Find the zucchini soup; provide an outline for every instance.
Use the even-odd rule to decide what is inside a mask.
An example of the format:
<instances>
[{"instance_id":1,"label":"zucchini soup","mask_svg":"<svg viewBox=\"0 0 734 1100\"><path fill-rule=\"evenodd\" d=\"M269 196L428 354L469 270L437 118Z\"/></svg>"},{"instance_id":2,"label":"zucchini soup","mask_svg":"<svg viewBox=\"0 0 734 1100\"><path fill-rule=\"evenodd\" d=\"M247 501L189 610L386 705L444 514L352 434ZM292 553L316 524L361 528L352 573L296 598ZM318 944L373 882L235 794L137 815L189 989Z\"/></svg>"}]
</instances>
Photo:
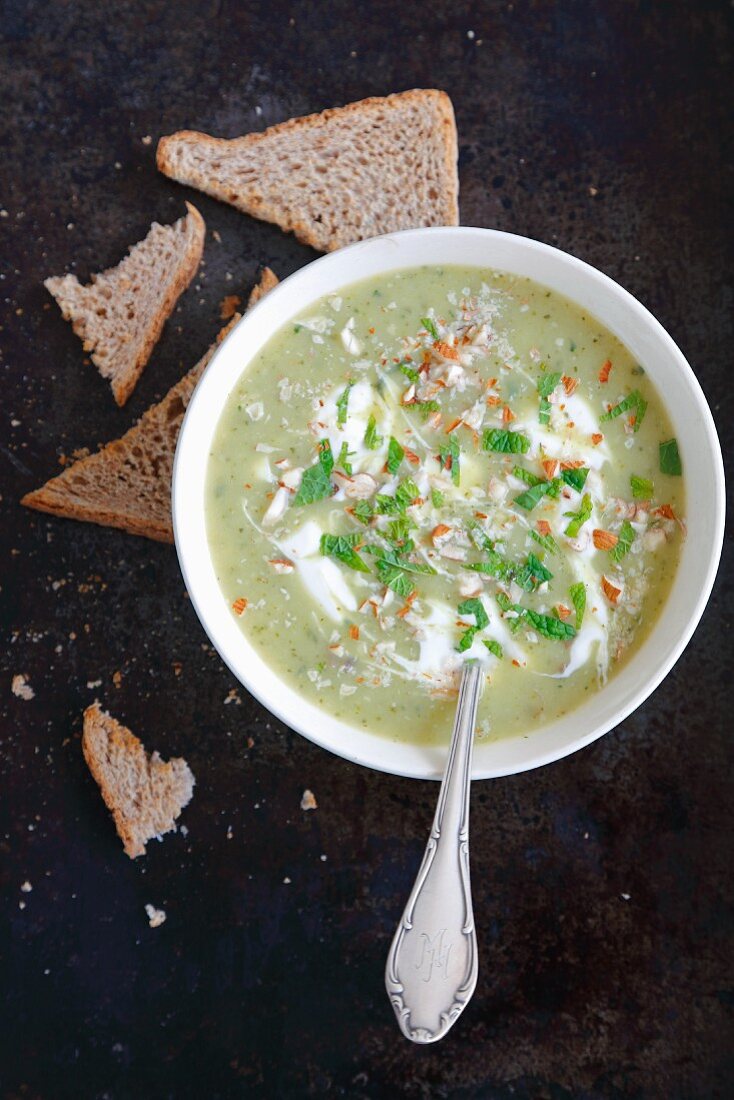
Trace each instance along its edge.
<instances>
[{"instance_id":1,"label":"zucchini soup","mask_svg":"<svg viewBox=\"0 0 734 1100\"><path fill-rule=\"evenodd\" d=\"M311 306L283 326L246 368L222 412L208 460L206 506L208 539L219 583L241 628L277 673L311 701L348 723L397 740L430 744L448 741L462 664L469 658L483 662L488 682L480 703L476 736L487 739L524 735L572 710L633 656L659 613L674 578L684 533L681 457L663 405L644 371L619 341L577 305L525 278L473 267L415 267L353 284Z\"/></svg>"}]
</instances>

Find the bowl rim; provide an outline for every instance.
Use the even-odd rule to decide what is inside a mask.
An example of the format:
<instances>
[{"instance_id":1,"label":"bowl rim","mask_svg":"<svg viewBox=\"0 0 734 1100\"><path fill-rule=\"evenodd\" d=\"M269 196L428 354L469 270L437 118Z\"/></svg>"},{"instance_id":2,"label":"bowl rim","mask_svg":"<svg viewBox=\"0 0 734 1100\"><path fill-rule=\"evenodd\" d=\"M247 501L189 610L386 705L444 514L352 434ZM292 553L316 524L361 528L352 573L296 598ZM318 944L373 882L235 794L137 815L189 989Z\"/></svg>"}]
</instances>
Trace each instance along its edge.
<instances>
[{"instance_id":1,"label":"bowl rim","mask_svg":"<svg viewBox=\"0 0 734 1100\"><path fill-rule=\"evenodd\" d=\"M725 513L724 469L719 440L711 411L694 372L669 334L646 307L605 273L567 252L527 237L479 227L460 226L413 229L365 240L315 259L283 280L240 319L214 352L188 404L179 435L173 466L172 499L174 538L180 566L191 602L213 646L238 680L263 706L288 726L316 744L352 762L384 772L414 778L440 778L448 744L435 748L413 746L358 729L318 709L272 671L234 621L219 586L220 607L212 596L213 567L206 537L203 493L192 512L190 486L201 481L206 465L200 454L207 450L230 392L260 349L289 319L329 293L365 278L355 263L352 274L339 279L333 290L320 290L294 308L277 311L279 300L286 301L296 286L303 291L314 273L349 264L369 250L390 248L390 258L416 241L467 241L479 234L483 242L537 257L578 273L590 286L605 293L636 320L666 354L694 402L693 412L703 430L712 478L707 490L713 514L705 564L697 556L698 588L683 622L676 621L676 640L666 638L667 654L627 695L624 704L605 708L599 704L600 718L588 732L543 749L540 731L491 743L496 746L538 741L537 748L513 763L502 759L482 765L481 756L491 746L478 744L474 755L473 778L491 778L525 771L561 759L595 741L624 720L657 688L681 655L699 623L714 584L723 542ZM268 314L265 338L235 366L230 365L234 346ZM638 652L638 657L659 633L672 597L672 592ZM385 263L383 273L421 265L408 257L397 263ZM603 698L606 687L567 715L594 709L598 700ZM484 265L487 270L513 270L491 262ZM207 430L206 447L199 437ZM615 331L604 318L604 327ZM564 295L582 306L572 295Z\"/></svg>"}]
</instances>

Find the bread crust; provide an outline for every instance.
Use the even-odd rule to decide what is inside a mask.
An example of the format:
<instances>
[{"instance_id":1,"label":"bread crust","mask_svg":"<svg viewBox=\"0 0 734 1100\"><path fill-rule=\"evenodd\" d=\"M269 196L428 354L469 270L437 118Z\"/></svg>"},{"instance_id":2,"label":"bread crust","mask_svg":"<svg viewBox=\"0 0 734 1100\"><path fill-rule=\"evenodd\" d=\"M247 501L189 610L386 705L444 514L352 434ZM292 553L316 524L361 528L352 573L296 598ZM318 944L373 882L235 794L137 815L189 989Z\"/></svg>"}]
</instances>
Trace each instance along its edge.
<instances>
[{"instance_id":1,"label":"bread crust","mask_svg":"<svg viewBox=\"0 0 734 1100\"><path fill-rule=\"evenodd\" d=\"M424 106L431 100L438 113L442 129L443 165L446 180L451 181L443 194L439 212L445 225L459 224L457 163L458 146L454 110L449 96L439 89L414 89L384 97L371 97L343 106L288 120L270 127L261 132L247 134L235 139L218 138L197 131L183 130L160 138L156 154L157 166L162 173L178 181L195 187L258 219L277 223L283 230L291 232L303 243L318 250L324 247L309 222L284 217L282 210L264 200L252 201L225 193L225 188L196 174L182 174L172 160L171 150L183 142L207 145L214 149L233 148L253 148L275 136L305 128L321 127L334 117L344 118L414 103Z\"/></svg>"}]
</instances>

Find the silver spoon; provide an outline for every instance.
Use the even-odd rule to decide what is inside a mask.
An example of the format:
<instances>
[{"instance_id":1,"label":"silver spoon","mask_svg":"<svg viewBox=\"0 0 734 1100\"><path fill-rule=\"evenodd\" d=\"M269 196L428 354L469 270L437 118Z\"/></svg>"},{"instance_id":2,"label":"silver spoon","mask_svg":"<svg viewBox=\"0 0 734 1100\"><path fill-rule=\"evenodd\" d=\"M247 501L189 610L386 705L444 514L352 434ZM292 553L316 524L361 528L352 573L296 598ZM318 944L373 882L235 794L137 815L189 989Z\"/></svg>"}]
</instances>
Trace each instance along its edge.
<instances>
[{"instance_id":1,"label":"silver spoon","mask_svg":"<svg viewBox=\"0 0 734 1100\"><path fill-rule=\"evenodd\" d=\"M427 1044L441 1039L456 1021L474 992L478 973L477 946L472 907L469 859L469 799L474 727L483 674L481 665L467 661L463 671L449 755L441 787L431 833L415 883L388 954L385 978L387 991L404 1035L415 1043Z\"/></svg>"}]
</instances>

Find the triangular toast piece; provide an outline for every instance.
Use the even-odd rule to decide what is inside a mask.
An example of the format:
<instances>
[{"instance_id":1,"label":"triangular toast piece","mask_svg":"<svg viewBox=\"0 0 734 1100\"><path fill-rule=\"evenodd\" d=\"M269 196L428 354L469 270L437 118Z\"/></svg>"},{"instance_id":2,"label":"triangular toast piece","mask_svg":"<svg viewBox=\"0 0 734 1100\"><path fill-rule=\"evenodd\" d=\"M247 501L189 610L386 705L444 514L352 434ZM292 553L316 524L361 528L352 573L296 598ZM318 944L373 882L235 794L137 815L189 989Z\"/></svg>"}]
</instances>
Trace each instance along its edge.
<instances>
[{"instance_id":1,"label":"triangular toast piece","mask_svg":"<svg viewBox=\"0 0 734 1100\"><path fill-rule=\"evenodd\" d=\"M227 140L192 131L182 131L160 139L157 152L157 166L166 175L231 204L254 217L275 223L315 249L326 251L381 234L414 227L458 224L457 136L453 108L449 97L441 91L418 89L381 98L371 98L273 126L263 132Z\"/></svg>"},{"instance_id":2,"label":"triangular toast piece","mask_svg":"<svg viewBox=\"0 0 734 1100\"><path fill-rule=\"evenodd\" d=\"M57 301L66 320L71 321L73 329L102 375L109 379L116 402L121 406L128 400L177 301L192 279L200 263L205 239L205 224L197 209L187 202L188 214L173 224L164 226L154 222L145 238L130 248L128 255L115 267L91 276L90 284L83 286L73 274L46 279L44 284Z\"/></svg>"},{"instance_id":3,"label":"triangular toast piece","mask_svg":"<svg viewBox=\"0 0 734 1100\"><path fill-rule=\"evenodd\" d=\"M132 858L145 854L147 841L177 828L175 822L192 797L195 779L185 760L176 757L165 763L156 752L149 756L140 740L131 731L109 715L96 702L85 710L82 743L84 758L101 791L104 800L114 819L115 825L127 855Z\"/></svg>"},{"instance_id":4,"label":"triangular toast piece","mask_svg":"<svg viewBox=\"0 0 734 1100\"><path fill-rule=\"evenodd\" d=\"M130 533L169 543L173 542L171 507L171 484L174 454L183 416L197 382L218 344L240 317L235 315L203 357L166 395L158 404L152 406L124 436L108 444L99 451L77 461L40 488L25 495L20 503L37 510L69 518L115 527Z\"/></svg>"}]
</instances>

